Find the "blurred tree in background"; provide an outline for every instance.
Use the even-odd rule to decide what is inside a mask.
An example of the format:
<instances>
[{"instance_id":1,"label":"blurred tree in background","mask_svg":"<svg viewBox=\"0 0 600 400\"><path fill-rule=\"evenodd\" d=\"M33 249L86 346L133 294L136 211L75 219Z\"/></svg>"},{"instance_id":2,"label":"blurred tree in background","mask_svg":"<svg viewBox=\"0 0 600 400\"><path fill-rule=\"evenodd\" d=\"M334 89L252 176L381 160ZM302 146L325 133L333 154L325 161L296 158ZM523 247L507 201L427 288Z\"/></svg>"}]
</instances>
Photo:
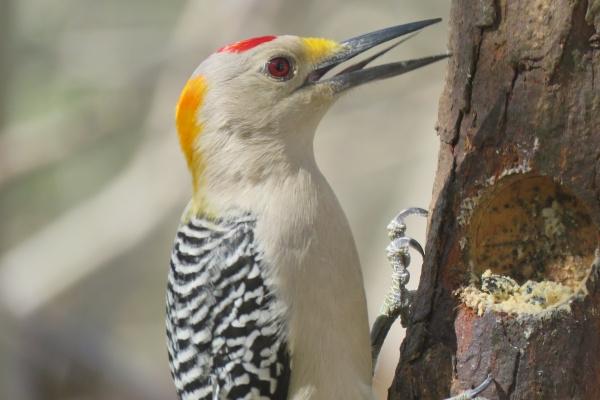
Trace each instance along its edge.
<instances>
[{"instance_id":1,"label":"blurred tree in background","mask_svg":"<svg viewBox=\"0 0 600 400\"><path fill-rule=\"evenodd\" d=\"M145 2L141 0L96 2L89 0L26 1L0 0L0 327L0 398L24 400L47 399L175 399L175 394L168 371L164 341L164 291L172 237L190 192L189 181L174 132L173 111L180 89L197 64L215 49L229 42L253 35L286 33L342 39L379 28L418 19L448 15L448 5L437 2L395 1L370 2L337 0L296 2L246 0ZM392 82L361 89L339 102L322 123L317 141L317 156L349 216L364 267L371 317L375 315L389 283L389 268L385 260L385 224L401 207L428 204L438 147L433 129L444 66L439 64ZM401 59L441 52L447 42L443 26L424 32L388 58ZM386 346L376 379L383 398L397 362L400 330L391 333L398 338Z\"/></svg>"}]
</instances>

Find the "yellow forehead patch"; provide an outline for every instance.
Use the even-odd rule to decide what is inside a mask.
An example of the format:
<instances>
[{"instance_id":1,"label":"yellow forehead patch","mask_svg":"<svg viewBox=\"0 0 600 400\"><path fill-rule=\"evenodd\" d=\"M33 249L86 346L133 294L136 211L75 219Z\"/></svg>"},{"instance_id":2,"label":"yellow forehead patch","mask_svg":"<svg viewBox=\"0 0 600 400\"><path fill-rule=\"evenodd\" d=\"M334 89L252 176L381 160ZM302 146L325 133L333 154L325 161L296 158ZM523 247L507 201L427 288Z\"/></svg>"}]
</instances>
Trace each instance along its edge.
<instances>
[{"instance_id":1,"label":"yellow forehead patch","mask_svg":"<svg viewBox=\"0 0 600 400\"><path fill-rule=\"evenodd\" d=\"M195 149L195 145L198 137L202 131L202 122L198 120L198 112L203 102L206 89L206 84L205 80L201 75L190 79L186 84L181 94L176 109L176 125L181 148L184 154L193 179L194 191L196 191L198 183L198 179L203 169L203 165L201 157Z\"/></svg>"},{"instance_id":2,"label":"yellow forehead patch","mask_svg":"<svg viewBox=\"0 0 600 400\"><path fill-rule=\"evenodd\" d=\"M306 55L310 62L315 63L332 54L340 50L342 46L338 43L332 40L321 38L303 38L303 42L305 46L306 50Z\"/></svg>"}]
</instances>

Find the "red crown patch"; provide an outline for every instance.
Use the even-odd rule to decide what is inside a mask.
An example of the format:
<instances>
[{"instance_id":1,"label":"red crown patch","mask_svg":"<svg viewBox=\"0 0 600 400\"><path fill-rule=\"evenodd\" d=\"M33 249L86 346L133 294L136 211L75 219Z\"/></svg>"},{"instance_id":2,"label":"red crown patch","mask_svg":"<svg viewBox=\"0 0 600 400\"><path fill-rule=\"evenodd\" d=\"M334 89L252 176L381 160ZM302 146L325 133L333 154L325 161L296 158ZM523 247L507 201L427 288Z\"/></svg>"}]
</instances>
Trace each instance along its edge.
<instances>
[{"instance_id":1,"label":"red crown patch","mask_svg":"<svg viewBox=\"0 0 600 400\"><path fill-rule=\"evenodd\" d=\"M268 36L264 36L246 39L225 46L217 50L217 53L225 52L234 53L241 53L253 48L261 44L274 40L277 36L270 35Z\"/></svg>"}]
</instances>

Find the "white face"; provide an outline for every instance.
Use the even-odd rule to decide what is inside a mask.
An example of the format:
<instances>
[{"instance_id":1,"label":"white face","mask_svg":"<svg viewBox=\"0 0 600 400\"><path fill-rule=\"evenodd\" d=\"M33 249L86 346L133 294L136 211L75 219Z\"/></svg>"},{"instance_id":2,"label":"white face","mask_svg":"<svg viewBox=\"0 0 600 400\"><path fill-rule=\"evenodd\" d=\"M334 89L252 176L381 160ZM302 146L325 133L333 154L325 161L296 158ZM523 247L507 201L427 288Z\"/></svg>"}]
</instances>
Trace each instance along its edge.
<instances>
[{"instance_id":1,"label":"white face","mask_svg":"<svg viewBox=\"0 0 600 400\"><path fill-rule=\"evenodd\" d=\"M240 51L240 45L250 41L244 41L228 46L212 55L199 66L183 89L177 108L176 121L180 142L192 176L195 194L202 195L210 187L241 179L255 179L268 169L288 164L293 158L295 162L313 159L312 142L317 125L337 95L331 84L307 79L322 59L330 57L343 47L335 42L323 39L281 36Z\"/></svg>"},{"instance_id":2,"label":"white face","mask_svg":"<svg viewBox=\"0 0 600 400\"><path fill-rule=\"evenodd\" d=\"M270 36L244 40L224 47L208 58L199 66L183 89L177 108L176 122L181 146L192 174L195 195L204 188L226 185L226 176L231 184L244 180L255 182L275 169L285 170L290 165L304 165L314 159L312 145L315 130L320 120L341 92L365 83L398 75L447 57L441 55L365 68L368 64L400 43L396 43L364 60L347 67L333 77L321 79L332 68L377 45L407 34L439 21L432 19L388 28L355 37L340 43L325 39L290 36Z\"/></svg>"},{"instance_id":3,"label":"white face","mask_svg":"<svg viewBox=\"0 0 600 400\"><path fill-rule=\"evenodd\" d=\"M282 36L241 53L229 52L215 53L200 65L194 74L204 76L207 87L202 107L198 114L205 130L214 132L222 129L247 137L271 135L312 135L316 126L336 97L328 84L306 84L308 75L313 71L320 57L314 52L320 52L323 56L330 55L338 45L329 41L322 41L321 45L328 47L315 49L308 46L306 39L293 36Z\"/></svg>"}]
</instances>

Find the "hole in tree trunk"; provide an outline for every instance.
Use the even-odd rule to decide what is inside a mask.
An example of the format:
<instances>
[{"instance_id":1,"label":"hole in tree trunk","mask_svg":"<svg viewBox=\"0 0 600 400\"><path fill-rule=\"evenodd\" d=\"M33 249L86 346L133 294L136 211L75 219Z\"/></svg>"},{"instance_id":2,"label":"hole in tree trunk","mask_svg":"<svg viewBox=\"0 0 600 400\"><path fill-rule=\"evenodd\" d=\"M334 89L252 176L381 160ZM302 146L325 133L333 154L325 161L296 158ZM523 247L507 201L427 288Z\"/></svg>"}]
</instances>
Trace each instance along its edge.
<instances>
[{"instance_id":1,"label":"hole in tree trunk","mask_svg":"<svg viewBox=\"0 0 600 400\"><path fill-rule=\"evenodd\" d=\"M488 189L480 198L470 220L465 239L470 271L475 279L471 285L458 291L461 300L470 307L477 309L480 314L487 309L512 313L535 313L560 308L567 309L570 300L585 292L585 281L590 272L598 242L598 230L585 206L571 193L548 177L529 175L513 175L503 179Z\"/></svg>"}]
</instances>

